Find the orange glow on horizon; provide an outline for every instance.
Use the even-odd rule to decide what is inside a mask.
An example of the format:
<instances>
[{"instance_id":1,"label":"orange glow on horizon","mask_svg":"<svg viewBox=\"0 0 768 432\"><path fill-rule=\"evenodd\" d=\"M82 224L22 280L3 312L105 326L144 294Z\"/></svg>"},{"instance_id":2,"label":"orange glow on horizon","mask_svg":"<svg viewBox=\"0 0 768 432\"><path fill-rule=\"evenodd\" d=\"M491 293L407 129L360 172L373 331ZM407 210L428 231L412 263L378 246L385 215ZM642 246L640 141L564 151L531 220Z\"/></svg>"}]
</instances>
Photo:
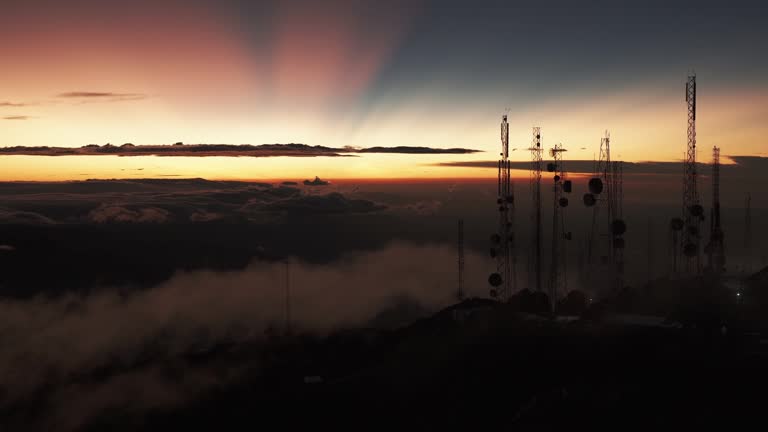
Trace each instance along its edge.
<instances>
[{"instance_id":1,"label":"orange glow on horizon","mask_svg":"<svg viewBox=\"0 0 768 432\"><path fill-rule=\"evenodd\" d=\"M0 79L4 84L0 108L0 146L48 146L77 147L89 144L225 143L229 144L298 143L336 147L412 146L472 148L485 153L461 155L369 155L353 159L229 158L183 159L103 158L26 159L22 157L0 157L0 180L71 180L89 177L116 178L126 175L205 177L215 179L311 178L315 175L331 178L494 178L494 169L432 166L439 162L495 160L498 154L500 112L513 102L509 115L511 156L514 161L527 161L532 124L542 126L545 149L558 142L568 149L565 159L592 160L598 152L599 139L605 129L611 132L614 158L629 161L677 161L685 149L686 109L678 83L658 87L655 83L619 88L592 97L560 95L535 101L509 101L503 88L493 93L451 91L455 85L435 77L428 86L376 89L376 80L402 42L414 10L400 16L384 8L374 24L362 20L357 2L337 1L322 9L309 11L296 1L280 2L258 42L232 16L195 0L161 2L135 0L147 9L96 2L89 8L54 3L44 14L23 1L0 16L0 58L14 59L0 67ZM721 146L724 155L760 155L764 150L763 138L768 134L768 88L708 88L702 84L697 125L701 161L707 161L712 145ZM72 91L108 92L145 95L131 100L113 101L96 98L64 98L57 96Z\"/></svg>"}]
</instances>

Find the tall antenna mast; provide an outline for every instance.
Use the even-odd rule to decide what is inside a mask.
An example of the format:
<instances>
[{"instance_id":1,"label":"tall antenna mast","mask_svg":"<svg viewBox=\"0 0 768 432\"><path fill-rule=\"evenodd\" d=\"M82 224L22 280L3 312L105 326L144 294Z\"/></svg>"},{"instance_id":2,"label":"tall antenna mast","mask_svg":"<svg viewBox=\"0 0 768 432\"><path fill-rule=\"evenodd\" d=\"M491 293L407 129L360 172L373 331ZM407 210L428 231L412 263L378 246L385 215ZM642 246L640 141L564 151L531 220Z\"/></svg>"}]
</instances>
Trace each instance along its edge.
<instances>
[{"instance_id":1,"label":"tall antenna mast","mask_svg":"<svg viewBox=\"0 0 768 432\"><path fill-rule=\"evenodd\" d=\"M611 202L610 206L612 214L611 229L611 244L615 275L614 281L615 285L615 289L624 289L624 257L625 241L623 236L626 231L626 224L623 219L623 161L614 161L612 164L612 178L613 184L610 189L612 194Z\"/></svg>"},{"instance_id":2,"label":"tall antenna mast","mask_svg":"<svg viewBox=\"0 0 768 432\"><path fill-rule=\"evenodd\" d=\"M461 301L465 298L464 283L464 266L465 262L464 251L464 223L463 219L459 219L458 224L458 285L456 293L456 300Z\"/></svg>"},{"instance_id":3,"label":"tall antenna mast","mask_svg":"<svg viewBox=\"0 0 768 432\"><path fill-rule=\"evenodd\" d=\"M510 214L514 207L514 198L511 186L509 152L509 126L506 113L502 118L501 127L501 139L502 149L498 163L497 202L499 214L498 232L491 236L491 255L497 259L497 271L489 276L489 283L493 287L490 292L491 297L506 300L511 296L513 287L512 251L513 243L512 223L510 218Z\"/></svg>"},{"instance_id":4,"label":"tall antenna mast","mask_svg":"<svg viewBox=\"0 0 768 432\"><path fill-rule=\"evenodd\" d=\"M697 188L696 149L696 75L688 75L686 86L686 99L688 110L687 145L686 156L684 163L683 194L683 220L684 224L682 236L682 251L684 256L685 270L687 274L697 274L700 269L700 223L703 218L703 208L700 204Z\"/></svg>"},{"instance_id":5,"label":"tall antenna mast","mask_svg":"<svg viewBox=\"0 0 768 432\"><path fill-rule=\"evenodd\" d=\"M561 144L556 144L549 152L554 161L548 165L548 171L554 172L553 197L553 219L552 242L552 257L550 273L550 294L551 309L554 314L559 294L564 292L567 287L567 281L565 277L566 269L566 248L563 240L570 240L571 236L565 230L564 208L568 206L568 199L562 193L570 193L572 189L571 182L565 179L565 173L562 160L562 153L566 151Z\"/></svg>"},{"instance_id":6,"label":"tall antenna mast","mask_svg":"<svg viewBox=\"0 0 768 432\"><path fill-rule=\"evenodd\" d=\"M592 222L588 244L587 254L589 282L593 283L599 281L604 282L607 276L613 272L614 258L613 224L614 218L614 210L616 206L616 186L614 180L614 167L611 161L610 134L607 130L600 142L599 158L595 166L594 176L588 183L589 193L584 195L584 204L589 207L593 207Z\"/></svg>"},{"instance_id":7,"label":"tall antenna mast","mask_svg":"<svg viewBox=\"0 0 768 432\"><path fill-rule=\"evenodd\" d=\"M655 274L655 259L654 259L656 251L655 252L654 231L654 227L652 218L649 215L647 225L647 273L648 281L653 281Z\"/></svg>"},{"instance_id":8,"label":"tall antenna mast","mask_svg":"<svg viewBox=\"0 0 768 432\"><path fill-rule=\"evenodd\" d=\"M744 223L745 230L744 245L746 256L745 269L747 273L751 272L752 256L752 241L751 206L751 194L748 193L745 202L745 225Z\"/></svg>"},{"instance_id":9,"label":"tall antenna mast","mask_svg":"<svg viewBox=\"0 0 768 432\"><path fill-rule=\"evenodd\" d=\"M725 267L724 242L724 234L721 226L720 201L720 147L713 147L712 166L712 206L710 222L710 238L706 250L708 258L708 267L710 271L717 275L723 272Z\"/></svg>"},{"instance_id":10,"label":"tall antenna mast","mask_svg":"<svg viewBox=\"0 0 768 432\"><path fill-rule=\"evenodd\" d=\"M531 154L531 162L530 179L531 193L533 204L532 206L533 212L532 216L534 224L533 244L531 250L533 266L532 272L534 275L534 282L537 293L542 290L542 283L541 279L542 271L542 229L541 206L541 188L542 166L542 150L541 127L533 127L532 140L532 144L529 150Z\"/></svg>"},{"instance_id":11,"label":"tall antenna mast","mask_svg":"<svg viewBox=\"0 0 768 432\"><path fill-rule=\"evenodd\" d=\"M290 334L292 329L291 328L291 302L290 279L290 259L286 259L285 264L285 333Z\"/></svg>"}]
</instances>

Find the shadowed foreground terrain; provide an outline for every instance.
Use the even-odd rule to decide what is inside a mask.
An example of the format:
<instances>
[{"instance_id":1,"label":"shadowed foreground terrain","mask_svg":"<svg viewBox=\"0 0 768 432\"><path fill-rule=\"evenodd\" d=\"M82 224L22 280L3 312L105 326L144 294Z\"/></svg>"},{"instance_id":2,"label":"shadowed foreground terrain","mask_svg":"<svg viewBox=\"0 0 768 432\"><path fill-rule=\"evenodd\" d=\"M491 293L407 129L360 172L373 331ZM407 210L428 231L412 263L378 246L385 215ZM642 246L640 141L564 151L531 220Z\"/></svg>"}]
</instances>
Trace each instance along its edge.
<instances>
[{"instance_id":1,"label":"shadowed foreground terrain","mask_svg":"<svg viewBox=\"0 0 768 432\"><path fill-rule=\"evenodd\" d=\"M768 347L757 334L623 324L610 324L587 320L557 321L517 313L486 300L470 300L394 331L361 330L340 331L323 338L307 335L279 336L277 330L252 343L224 345L154 364L151 352L131 366L137 370L155 368L169 380L184 381L181 364L188 370L203 369L215 370L221 385L182 404L142 411L134 408L154 390L148 387L131 394L135 403L107 410L87 423L84 430L232 430L277 424L290 430L313 427L339 427L369 430L432 430L458 426L477 427L498 425L507 430L535 430L609 428L654 430L678 427L689 430L716 421L735 426L760 418L761 393L768 383L764 366L768 356ZM17 430L45 406L46 394L40 394L40 400L5 413L11 417L10 430ZM110 370L80 378L83 383L109 379Z\"/></svg>"}]
</instances>

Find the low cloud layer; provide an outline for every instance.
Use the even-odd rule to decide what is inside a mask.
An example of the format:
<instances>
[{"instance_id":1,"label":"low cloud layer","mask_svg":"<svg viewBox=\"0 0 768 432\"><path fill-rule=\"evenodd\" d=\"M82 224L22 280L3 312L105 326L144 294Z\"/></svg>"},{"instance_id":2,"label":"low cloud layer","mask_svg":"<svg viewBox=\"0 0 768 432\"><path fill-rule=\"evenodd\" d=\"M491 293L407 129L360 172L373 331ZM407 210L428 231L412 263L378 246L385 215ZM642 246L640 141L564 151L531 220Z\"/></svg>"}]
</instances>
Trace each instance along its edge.
<instances>
[{"instance_id":1,"label":"low cloud layer","mask_svg":"<svg viewBox=\"0 0 768 432\"><path fill-rule=\"evenodd\" d=\"M746 175L763 175L768 169L768 157L748 156L726 156L735 164L721 164L721 172L723 176L730 173ZM641 162L623 162L623 167L625 174L665 174L682 175L682 161L672 162L643 161ZM498 169L498 161L456 161L438 163L433 166ZM572 173L593 173L595 169L595 161L589 160L564 160L563 165L566 171ZM531 161L510 161L511 169L527 170L531 169ZM709 160L701 154L698 158L705 160L698 163L699 174L708 174L710 170ZM547 161L545 159L544 164L545 170Z\"/></svg>"},{"instance_id":2,"label":"low cloud layer","mask_svg":"<svg viewBox=\"0 0 768 432\"><path fill-rule=\"evenodd\" d=\"M30 116L20 115L17 115L13 116L4 116L3 119L6 120L27 120L33 118Z\"/></svg>"},{"instance_id":3,"label":"low cloud layer","mask_svg":"<svg viewBox=\"0 0 768 432\"><path fill-rule=\"evenodd\" d=\"M124 294L116 290L104 289L89 295L71 295L55 299L40 297L28 301L0 301L0 342L5 348L0 351L0 410L23 407L25 403L35 401L37 424L27 424L27 430L76 430L106 410L134 412L178 405L213 388L233 382L243 364L226 364L219 368L188 365L183 359L186 354L201 351L222 343L255 343L262 339L265 329L271 325L283 326L285 306L285 264L255 262L242 272L182 272L168 282L149 290ZM293 328L323 333L337 328L364 326L386 315L394 326L400 320L406 322L419 317L402 315L404 309L426 314L450 303L456 276L444 268L455 261L454 251L447 247L395 244L378 252L348 255L329 266L316 266L294 261L290 266ZM467 257L468 279L476 279L486 272L484 259L470 253ZM420 307L397 309L405 301ZM171 363L174 375L164 372L164 366ZM249 358L247 362L257 364L258 359Z\"/></svg>"},{"instance_id":4,"label":"low cloud layer","mask_svg":"<svg viewBox=\"0 0 768 432\"><path fill-rule=\"evenodd\" d=\"M323 194L308 194L298 187L263 183L225 182L211 182L200 179L176 180L93 180L81 182L53 183L0 183L0 224L47 224L65 223L130 224L188 223L207 222L224 218L245 222L249 220L264 221L286 216L311 216L317 214L355 214L375 212L386 208L372 201L348 198L340 193L331 191Z\"/></svg>"}]
</instances>

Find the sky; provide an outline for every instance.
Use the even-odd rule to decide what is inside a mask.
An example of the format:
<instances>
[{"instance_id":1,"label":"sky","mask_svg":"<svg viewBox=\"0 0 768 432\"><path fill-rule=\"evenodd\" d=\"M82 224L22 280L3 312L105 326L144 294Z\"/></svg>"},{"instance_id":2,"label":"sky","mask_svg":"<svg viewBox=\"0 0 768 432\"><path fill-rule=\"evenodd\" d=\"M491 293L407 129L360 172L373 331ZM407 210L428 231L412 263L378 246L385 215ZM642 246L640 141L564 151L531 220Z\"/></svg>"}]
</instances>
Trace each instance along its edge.
<instances>
[{"instance_id":1,"label":"sky","mask_svg":"<svg viewBox=\"0 0 768 432\"><path fill-rule=\"evenodd\" d=\"M326 161L213 162L172 160L154 174L171 171L200 172L211 178L270 178L321 173L329 177L435 177L492 175L483 171L431 166L442 161L496 159L500 115L509 112L511 147L527 148L533 124L542 126L545 146L563 142L571 159L592 159L604 130L611 130L615 159L670 161L681 159L685 145L686 110L683 91L687 73L695 71L698 81L698 148L720 145L724 155L763 155L768 113L768 61L762 53L768 34L768 8L758 2L651 1L627 7L609 1L543 2L430 0L381 2L336 0L319 2L301 1L181 0L117 2L78 0L68 2L4 0L0 20L0 83L0 146L79 146L95 143L291 143L358 147L409 145L476 148L485 152L452 158L403 155L392 157ZM114 158L88 162L81 159L61 162L61 170L49 170L46 163L15 158L0 159L4 179L76 179L94 164L113 177L134 166ZM512 159L524 160L528 154L518 151Z\"/></svg>"}]
</instances>

